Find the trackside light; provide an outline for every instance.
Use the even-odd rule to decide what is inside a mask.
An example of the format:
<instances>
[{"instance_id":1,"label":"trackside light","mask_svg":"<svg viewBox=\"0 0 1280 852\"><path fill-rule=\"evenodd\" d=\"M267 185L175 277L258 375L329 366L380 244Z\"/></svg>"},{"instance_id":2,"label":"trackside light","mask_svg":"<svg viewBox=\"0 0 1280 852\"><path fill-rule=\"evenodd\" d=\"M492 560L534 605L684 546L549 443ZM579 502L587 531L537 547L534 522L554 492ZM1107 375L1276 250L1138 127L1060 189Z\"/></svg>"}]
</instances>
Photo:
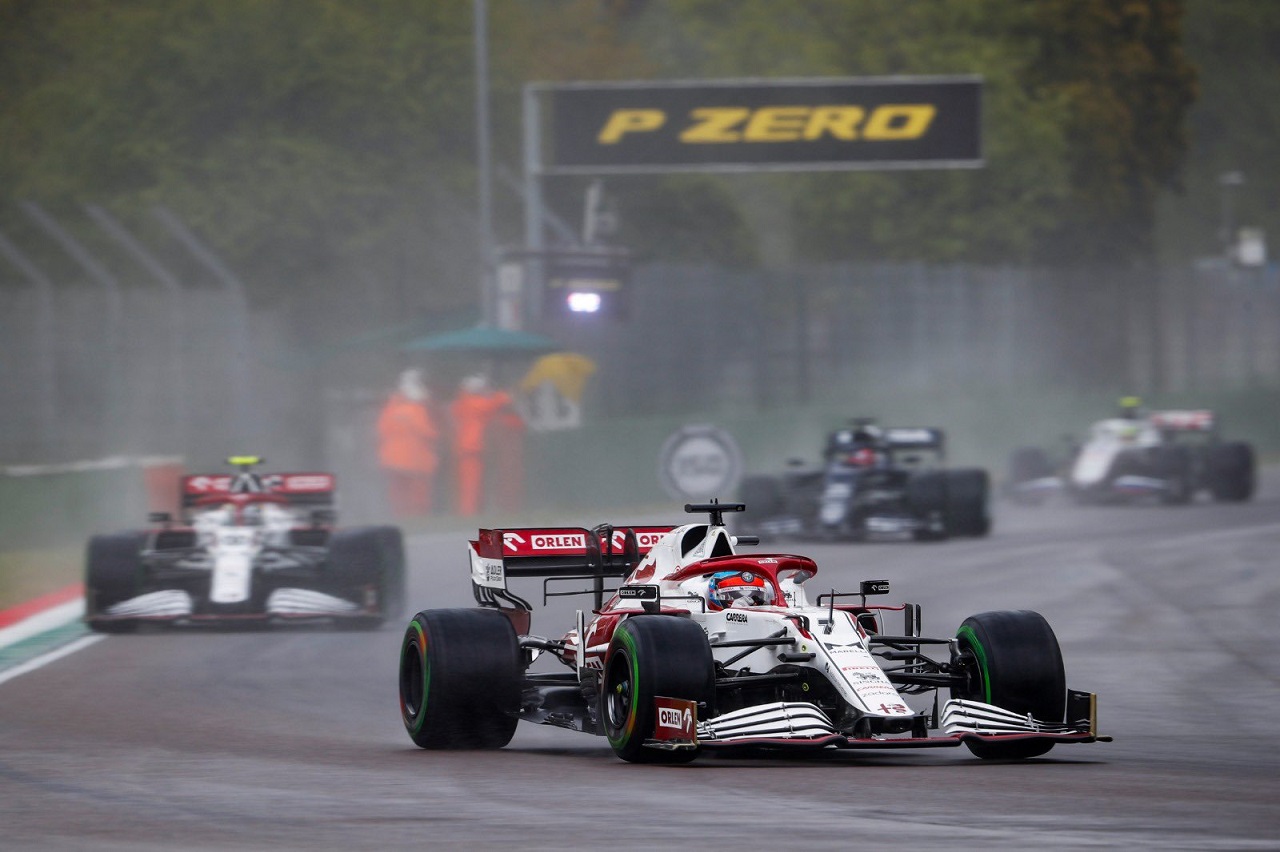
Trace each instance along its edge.
<instances>
[{"instance_id":1,"label":"trackside light","mask_svg":"<svg viewBox=\"0 0 1280 852\"><path fill-rule=\"evenodd\" d=\"M575 291L568 294L566 302L569 311L573 313L589 313L593 314L599 312L602 306L602 296L596 292L587 292Z\"/></svg>"}]
</instances>

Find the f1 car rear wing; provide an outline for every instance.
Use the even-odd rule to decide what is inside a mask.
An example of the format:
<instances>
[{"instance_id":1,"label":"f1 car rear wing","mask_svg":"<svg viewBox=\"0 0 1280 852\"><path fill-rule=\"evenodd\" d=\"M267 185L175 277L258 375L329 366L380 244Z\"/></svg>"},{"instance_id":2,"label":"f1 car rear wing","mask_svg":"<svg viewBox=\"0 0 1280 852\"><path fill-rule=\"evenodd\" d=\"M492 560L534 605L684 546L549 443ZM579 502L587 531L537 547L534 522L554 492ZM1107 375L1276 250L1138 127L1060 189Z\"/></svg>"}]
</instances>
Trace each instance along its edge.
<instances>
[{"instance_id":1,"label":"f1 car rear wing","mask_svg":"<svg viewBox=\"0 0 1280 852\"><path fill-rule=\"evenodd\" d=\"M477 539L468 543L472 580L478 601L485 605L496 605L495 596L528 608L527 604L507 592L507 577L568 578L592 579L599 598L605 577L622 578L630 574L654 545L674 526L648 526L620 527L602 525L590 530L583 528L539 528L481 529Z\"/></svg>"},{"instance_id":2,"label":"f1 car rear wing","mask_svg":"<svg viewBox=\"0 0 1280 852\"><path fill-rule=\"evenodd\" d=\"M915 428L895 427L884 430L883 439L888 448L892 450L934 450L942 453L945 446L945 435L942 429L936 428Z\"/></svg>"},{"instance_id":3,"label":"f1 car rear wing","mask_svg":"<svg viewBox=\"0 0 1280 852\"><path fill-rule=\"evenodd\" d=\"M329 507L334 503L335 476L328 473L291 473L259 474L252 472L237 473L197 474L184 476L181 481L182 508L186 509L233 495L256 494L267 494L283 498L289 505Z\"/></svg>"},{"instance_id":4,"label":"f1 car rear wing","mask_svg":"<svg viewBox=\"0 0 1280 852\"><path fill-rule=\"evenodd\" d=\"M1201 432L1206 433L1213 432L1216 427L1216 418L1214 412L1210 410L1164 410L1152 412L1149 416L1149 421L1155 428L1169 432Z\"/></svg>"}]
</instances>

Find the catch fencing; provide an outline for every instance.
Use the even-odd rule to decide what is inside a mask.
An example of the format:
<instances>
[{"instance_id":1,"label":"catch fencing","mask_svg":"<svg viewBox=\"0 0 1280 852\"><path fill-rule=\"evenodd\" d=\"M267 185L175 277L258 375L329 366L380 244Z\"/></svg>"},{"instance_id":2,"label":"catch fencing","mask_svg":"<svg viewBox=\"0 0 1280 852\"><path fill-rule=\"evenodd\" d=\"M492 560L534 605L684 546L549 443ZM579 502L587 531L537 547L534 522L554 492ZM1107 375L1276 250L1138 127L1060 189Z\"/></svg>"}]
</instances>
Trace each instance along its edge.
<instances>
[{"instance_id":1,"label":"catch fencing","mask_svg":"<svg viewBox=\"0 0 1280 852\"><path fill-rule=\"evenodd\" d=\"M1079 271L910 264L836 265L765 274L720 267L649 264L634 270L624 320L542 323L539 329L598 362L584 408L588 419L782 409L879 386L914 391L1011 388L1094 389L1140 394L1280 388L1280 277L1274 267ZM328 351L323 369L315 369L317 345L296 320L277 311L252 310L236 292L206 285L170 290L126 279L116 293L82 284L36 288L9 269L0 272L0 464L54 463L116 455L175 456L213 465L225 454L274 450L273 466L325 466L339 433L347 445L408 358L391 344L380 353ZM341 399L358 400L345 414Z\"/></svg>"},{"instance_id":2,"label":"catch fencing","mask_svg":"<svg viewBox=\"0 0 1280 852\"><path fill-rule=\"evenodd\" d=\"M598 360L602 382L595 389L599 405L609 414L714 410L723 405L764 409L805 403L862 389L891 387L907 391L1022 389L1102 390L1145 395L1280 388L1280 275L1275 267L1249 270L1219 266L1187 269L1077 270L903 264L899 265L838 265L800 269L784 274L746 273L720 268L651 265L638 269L630 285L628 318L622 323L549 325L545 329Z\"/></svg>"}]
</instances>

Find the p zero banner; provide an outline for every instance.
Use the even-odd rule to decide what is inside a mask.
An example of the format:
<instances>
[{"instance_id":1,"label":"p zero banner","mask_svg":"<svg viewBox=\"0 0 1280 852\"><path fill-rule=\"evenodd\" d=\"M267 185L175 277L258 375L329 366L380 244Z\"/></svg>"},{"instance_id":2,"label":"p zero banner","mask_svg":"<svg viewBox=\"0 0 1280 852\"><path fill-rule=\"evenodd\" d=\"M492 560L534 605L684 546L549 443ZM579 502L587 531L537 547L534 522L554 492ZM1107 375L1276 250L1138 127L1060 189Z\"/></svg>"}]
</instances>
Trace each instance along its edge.
<instances>
[{"instance_id":1,"label":"p zero banner","mask_svg":"<svg viewBox=\"0 0 1280 852\"><path fill-rule=\"evenodd\" d=\"M705 171L961 168L981 166L981 79L976 77L683 81L628 83L578 83L534 86L550 100L549 133L544 135L540 171L545 174Z\"/></svg>"}]
</instances>

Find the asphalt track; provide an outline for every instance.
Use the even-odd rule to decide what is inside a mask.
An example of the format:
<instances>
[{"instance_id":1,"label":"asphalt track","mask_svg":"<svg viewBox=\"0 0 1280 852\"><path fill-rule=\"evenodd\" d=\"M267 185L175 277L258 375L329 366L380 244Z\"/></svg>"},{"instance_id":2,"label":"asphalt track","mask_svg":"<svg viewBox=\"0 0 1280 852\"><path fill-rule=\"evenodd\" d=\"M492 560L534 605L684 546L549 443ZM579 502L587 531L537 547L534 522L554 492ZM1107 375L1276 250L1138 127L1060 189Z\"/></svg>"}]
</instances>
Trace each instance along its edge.
<instances>
[{"instance_id":1,"label":"asphalt track","mask_svg":"<svg viewBox=\"0 0 1280 852\"><path fill-rule=\"evenodd\" d=\"M113 637L0 685L0 849L647 849L665 846L723 849L1280 849L1280 760L1276 734L1280 686L1280 472L1272 469L1255 503L1239 506L1081 508L1063 505L1028 508L997 505L996 530L988 541L775 548L814 555L822 569L810 589L854 588L859 579L890 579L893 599L921 603L927 635L950 635L965 616L983 610L1031 608L1047 616L1063 646L1070 686L1099 692L1101 727L1114 743L1058 747L1043 758L1019 763L981 762L962 749L881 753L827 752L811 758L707 757L685 767L631 766L616 760L603 739L523 724L509 748L492 753L428 753L411 745L398 719L395 673L400 626L373 633L174 633ZM417 608L470 604L462 537L434 535L411 540L412 601ZM558 635L570 622L564 605L553 618L535 617L534 632ZM627 518L566 518L586 525Z\"/></svg>"}]
</instances>

